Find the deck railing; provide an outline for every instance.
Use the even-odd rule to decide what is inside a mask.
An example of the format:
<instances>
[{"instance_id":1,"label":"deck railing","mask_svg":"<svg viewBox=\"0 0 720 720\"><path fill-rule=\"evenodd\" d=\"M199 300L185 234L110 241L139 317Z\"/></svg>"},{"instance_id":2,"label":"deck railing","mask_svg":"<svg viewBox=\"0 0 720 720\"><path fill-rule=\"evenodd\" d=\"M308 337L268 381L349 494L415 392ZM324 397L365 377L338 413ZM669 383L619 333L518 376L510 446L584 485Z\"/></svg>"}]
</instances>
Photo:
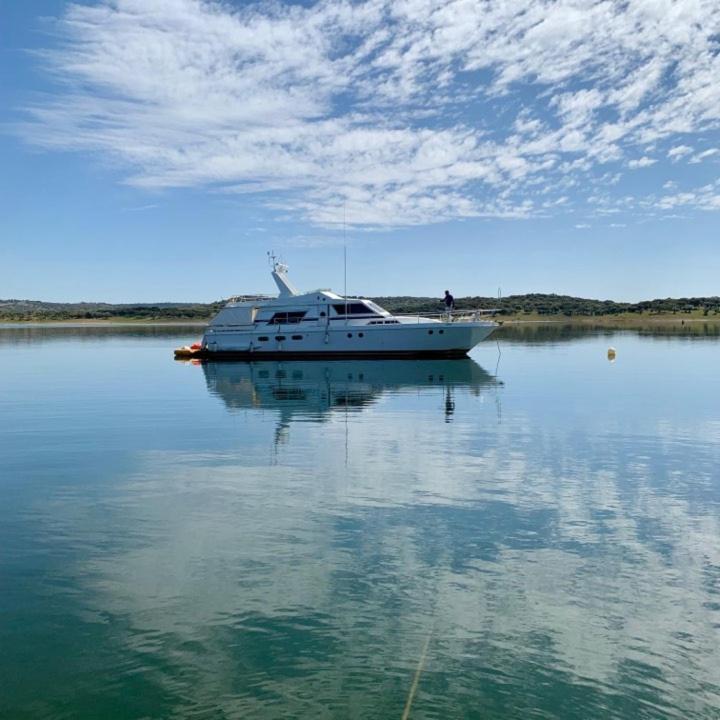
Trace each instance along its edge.
<instances>
[{"instance_id":1,"label":"deck railing","mask_svg":"<svg viewBox=\"0 0 720 720\"><path fill-rule=\"evenodd\" d=\"M400 314L394 315L394 317L411 318L416 320L418 324L428 319L435 320L439 320L443 322L475 322L483 320L491 320L494 315L501 311L498 309L463 309L432 313L414 314Z\"/></svg>"},{"instance_id":2,"label":"deck railing","mask_svg":"<svg viewBox=\"0 0 720 720\"><path fill-rule=\"evenodd\" d=\"M261 301L265 301L269 300L276 299L276 296L271 295L255 294L250 295L239 295L228 298L225 302L228 303L252 302Z\"/></svg>"},{"instance_id":3,"label":"deck railing","mask_svg":"<svg viewBox=\"0 0 720 720\"><path fill-rule=\"evenodd\" d=\"M444 322L467 322L493 319L491 318L501 310L497 309L482 309L476 308L474 309L448 310L440 312L434 312L418 314L403 313L397 314L392 313L392 317L397 318L404 318L416 320L418 324L427 319L438 320ZM277 296L260 294L235 295L226 300L226 304L237 303L260 302L277 299ZM352 315L347 318L352 320Z\"/></svg>"}]
</instances>

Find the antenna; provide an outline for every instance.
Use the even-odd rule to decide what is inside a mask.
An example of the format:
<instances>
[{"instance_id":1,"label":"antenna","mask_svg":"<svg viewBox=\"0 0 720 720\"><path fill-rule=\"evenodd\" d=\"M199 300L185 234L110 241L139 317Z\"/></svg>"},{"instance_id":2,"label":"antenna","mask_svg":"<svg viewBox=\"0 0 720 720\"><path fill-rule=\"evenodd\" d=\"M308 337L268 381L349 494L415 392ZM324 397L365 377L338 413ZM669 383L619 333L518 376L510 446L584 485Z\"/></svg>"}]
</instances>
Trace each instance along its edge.
<instances>
[{"instance_id":1,"label":"antenna","mask_svg":"<svg viewBox=\"0 0 720 720\"><path fill-rule=\"evenodd\" d=\"M345 323L347 326L348 314L347 285L347 255L346 232L346 198L344 198L343 209L343 248L344 270L344 288L345 310Z\"/></svg>"}]
</instances>

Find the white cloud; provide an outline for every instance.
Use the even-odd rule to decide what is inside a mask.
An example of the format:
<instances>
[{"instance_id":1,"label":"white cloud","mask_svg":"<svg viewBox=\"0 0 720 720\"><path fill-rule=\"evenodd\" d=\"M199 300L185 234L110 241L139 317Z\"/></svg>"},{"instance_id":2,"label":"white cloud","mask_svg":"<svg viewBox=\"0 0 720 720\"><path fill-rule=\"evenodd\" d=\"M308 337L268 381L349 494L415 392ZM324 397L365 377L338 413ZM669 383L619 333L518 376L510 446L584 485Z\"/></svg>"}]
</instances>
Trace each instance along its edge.
<instances>
[{"instance_id":1,"label":"white cloud","mask_svg":"<svg viewBox=\"0 0 720 720\"><path fill-rule=\"evenodd\" d=\"M694 164L700 163L707 158L711 157L720 153L720 149L716 148L712 148L694 155L689 161L689 163Z\"/></svg>"},{"instance_id":2,"label":"white cloud","mask_svg":"<svg viewBox=\"0 0 720 720\"><path fill-rule=\"evenodd\" d=\"M693 152L692 148L686 145L679 145L681 146L676 146L670 149L667 154L667 157L672 159L677 160Z\"/></svg>"},{"instance_id":3,"label":"white cloud","mask_svg":"<svg viewBox=\"0 0 720 720\"><path fill-rule=\"evenodd\" d=\"M150 210L158 208L160 206L154 203L152 204L147 204L143 205L124 208L124 211L129 212L141 212Z\"/></svg>"},{"instance_id":4,"label":"white cloud","mask_svg":"<svg viewBox=\"0 0 720 720\"><path fill-rule=\"evenodd\" d=\"M238 9L210 0L116 0L91 6L70 4L57 29L63 42L39 56L59 84L55 93L27 108L32 118L20 128L28 141L49 148L92 152L118 165L129 183L145 188L206 187L258 195L258 200L321 225L340 224L344 206L349 225L408 225L475 216L522 217L543 211L552 197L539 204L531 198L540 186L546 194L593 193L601 166L648 151L648 144L669 143L679 136L720 127L720 57L716 48L720 21L712 2L663 3L602 1L589 5L572 0L469 3L463 0L324 1L309 7L255 4ZM681 144L666 152L673 160L691 149ZM646 167L655 161L643 154L628 167Z\"/></svg>"},{"instance_id":5,"label":"white cloud","mask_svg":"<svg viewBox=\"0 0 720 720\"><path fill-rule=\"evenodd\" d=\"M296 248L311 248L334 247L343 244L343 238L339 237L335 234L331 235L300 235L292 236L283 240L283 244L289 247Z\"/></svg>"},{"instance_id":6,"label":"white cloud","mask_svg":"<svg viewBox=\"0 0 720 720\"><path fill-rule=\"evenodd\" d=\"M705 211L715 211L720 210L720 179L716 181L694 189L660 197L655 203L656 207L663 210L672 210L678 208L688 208L697 209Z\"/></svg>"},{"instance_id":7,"label":"white cloud","mask_svg":"<svg viewBox=\"0 0 720 720\"><path fill-rule=\"evenodd\" d=\"M632 169L642 168L647 167L654 165L657 161L655 159L645 156L638 159L630 160L627 165Z\"/></svg>"}]
</instances>

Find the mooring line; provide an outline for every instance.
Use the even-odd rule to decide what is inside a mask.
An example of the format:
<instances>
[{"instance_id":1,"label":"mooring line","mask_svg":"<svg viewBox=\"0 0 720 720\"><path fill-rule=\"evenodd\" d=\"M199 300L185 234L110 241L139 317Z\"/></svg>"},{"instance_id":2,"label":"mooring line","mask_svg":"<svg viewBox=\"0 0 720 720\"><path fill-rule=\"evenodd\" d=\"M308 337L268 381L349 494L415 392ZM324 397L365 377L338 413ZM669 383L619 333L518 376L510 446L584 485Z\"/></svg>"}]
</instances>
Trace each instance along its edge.
<instances>
[{"instance_id":1,"label":"mooring line","mask_svg":"<svg viewBox=\"0 0 720 720\"><path fill-rule=\"evenodd\" d=\"M426 661L427 653L433 632L431 630L426 639L409 692L404 709L401 720L408 720L413 701L418 687L420 678Z\"/></svg>"}]
</instances>

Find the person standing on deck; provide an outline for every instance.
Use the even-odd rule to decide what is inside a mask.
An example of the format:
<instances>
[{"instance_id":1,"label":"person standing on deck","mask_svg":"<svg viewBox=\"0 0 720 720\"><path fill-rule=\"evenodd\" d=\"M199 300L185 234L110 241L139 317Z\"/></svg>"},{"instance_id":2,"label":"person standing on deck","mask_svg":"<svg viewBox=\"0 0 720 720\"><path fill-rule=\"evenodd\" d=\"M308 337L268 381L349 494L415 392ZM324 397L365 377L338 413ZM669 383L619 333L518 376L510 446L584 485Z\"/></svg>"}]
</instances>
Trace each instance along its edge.
<instances>
[{"instance_id":1,"label":"person standing on deck","mask_svg":"<svg viewBox=\"0 0 720 720\"><path fill-rule=\"evenodd\" d=\"M444 302L446 310L449 312L455 308L455 304L454 297L450 294L449 290L445 290Z\"/></svg>"}]
</instances>

